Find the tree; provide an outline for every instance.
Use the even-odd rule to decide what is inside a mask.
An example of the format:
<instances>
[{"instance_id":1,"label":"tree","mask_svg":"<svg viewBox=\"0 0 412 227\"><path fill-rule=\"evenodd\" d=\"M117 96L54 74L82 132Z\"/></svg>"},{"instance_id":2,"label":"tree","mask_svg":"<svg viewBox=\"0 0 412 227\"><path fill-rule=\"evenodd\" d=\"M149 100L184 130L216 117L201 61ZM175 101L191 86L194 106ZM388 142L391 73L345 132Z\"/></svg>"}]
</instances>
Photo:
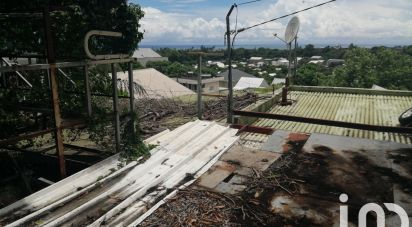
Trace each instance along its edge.
<instances>
[{"instance_id":1,"label":"tree","mask_svg":"<svg viewBox=\"0 0 412 227\"><path fill-rule=\"evenodd\" d=\"M297 85L312 86L317 86L322 85L324 84L325 76L321 71L320 66L316 64L307 64L297 69L297 73L295 78L293 78L293 83Z\"/></svg>"},{"instance_id":2,"label":"tree","mask_svg":"<svg viewBox=\"0 0 412 227\"><path fill-rule=\"evenodd\" d=\"M315 45L309 44L308 45L307 44L303 50L303 56L306 57L310 57L315 55L316 53L314 46Z\"/></svg>"},{"instance_id":3,"label":"tree","mask_svg":"<svg viewBox=\"0 0 412 227\"><path fill-rule=\"evenodd\" d=\"M143 37L139 22L145 14L137 4L128 4L126 0L93 0L89 1L75 0L52 1L46 0L27 1L13 0L1 0L0 5L0 12L37 12L29 17L17 18L13 16L9 17L5 16L0 17L0 56L20 55L29 53L41 55L45 54L45 41L42 12L46 8L50 8L51 27L57 60L62 61L73 61L86 58L83 48L83 40L86 33L91 30L103 30L121 32L123 36L119 38L110 38L98 37L90 39L90 47L92 52L97 54L118 53L133 53ZM0 110L0 118L7 121L0 121L0 128L8 128L8 133L0 133L0 137L8 137L23 130L34 129L33 125L38 126L31 118L31 114L21 112L16 108L23 102L38 108L50 108L49 86L46 71L30 71L27 78L33 84L33 88L23 91L16 92L0 91L0 99L2 103ZM60 103L63 117L83 114L81 110L84 104L84 96L79 94L84 93L84 74L81 68L68 68L64 70L73 80L77 86L68 93L63 79L58 75ZM106 74L109 70L107 66L89 67L90 82L93 93L106 94L111 94L111 78ZM108 113L112 111L110 103L103 97L93 97L94 115L101 124L107 117ZM12 107L5 110L6 105ZM19 130L14 130L10 125ZM41 57L40 62L45 60ZM51 124L50 120L46 124Z\"/></svg>"},{"instance_id":4,"label":"tree","mask_svg":"<svg viewBox=\"0 0 412 227\"><path fill-rule=\"evenodd\" d=\"M84 58L85 54L83 50L83 40L86 33L91 30L104 30L121 32L124 36L120 39L116 38L96 38L91 41L91 49L97 53L131 53L136 49L138 44L144 36L140 30L139 20L145 15L137 4L127 4L127 0L115 0L111 1L101 0L88 1L76 0L49 1L48 0L28 1L2 0L0 4L1 11L16 11L20 12L25 11L29 12L34 11L40 12L47 7L59 7L63 10L51 10L50 14L51 18L51 26L54 37L57 58L62 59L69 59ZM44 54L45 43L42 14L30 18L1 18L0 35L0 52L17 55L25 53L31 53Z\"/></svg>"}]
</instances>

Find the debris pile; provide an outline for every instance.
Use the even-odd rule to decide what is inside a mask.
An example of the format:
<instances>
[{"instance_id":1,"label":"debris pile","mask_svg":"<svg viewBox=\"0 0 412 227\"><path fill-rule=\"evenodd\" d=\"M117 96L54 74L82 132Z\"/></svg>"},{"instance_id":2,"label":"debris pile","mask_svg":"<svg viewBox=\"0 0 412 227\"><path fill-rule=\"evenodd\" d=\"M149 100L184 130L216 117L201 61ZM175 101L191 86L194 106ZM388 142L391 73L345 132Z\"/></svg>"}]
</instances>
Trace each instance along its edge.
<instances>
[{"instance_id":1,"label":"debris pile","mask_svg":"<svg viewBox=\"0 0 412 227\"><path fill-rule=\"evenodd\" d=\"M187 189L189 190L180 190L176 197L171 199L148 218L140 225L145 227L154 226L240 226L235 223L236 217L232 212L233 208L237 206L235 200L227 196L222 194L201 190Z\"/></svg>"},{"instance_id":2,"label":"debris pile","mask_svg":"<svg viewBox=\"0 0 412 227\"><path fill-rule=\"evenodd\" d=\"M139 114L139 121L141 129L146 138L158 133L166 129L172 129L190 121L196 116L197 111L195 103L171 99L139 99L136 103ZM204 101L203 108L203 120L220 120L226 117L227 109L227 98L214 98ZM258 99L257 95L250 93L234 97L234 109L242 109L256 102Z\"/></svg>"},{"instance_id":3,"label":"debris pile","mask_svg":"<svg viewBox=\"0 0 412 227\"><path fill-rule=\"evenodd\" d=\"M305 217L297 218L289 218L273 213L270 208L272 197L275 192L286 192L292 194L296 193L300 190L300 186L305 181L298 179L290 178L284 170L290 170L296 167L295 160L303 144L303 142L294 144L292 150L274 163L269 169L264 172L255 174L259 177L252 178L244 192L234 196L226 194L195 189L183 190L161 207L147 219L142 224L142 226L279 226L311 225L313 223Z\"/></svg>"}]
</instances>

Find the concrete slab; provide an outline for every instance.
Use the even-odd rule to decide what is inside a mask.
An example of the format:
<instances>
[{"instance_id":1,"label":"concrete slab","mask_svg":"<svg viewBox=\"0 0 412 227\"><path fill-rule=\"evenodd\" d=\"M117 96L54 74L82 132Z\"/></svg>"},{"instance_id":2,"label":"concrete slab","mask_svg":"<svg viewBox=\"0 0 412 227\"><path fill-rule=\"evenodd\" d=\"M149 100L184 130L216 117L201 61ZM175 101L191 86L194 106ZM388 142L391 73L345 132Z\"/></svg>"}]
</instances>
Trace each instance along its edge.
<instances>
[{"instance_id":1,"label":"concrete slab","mask_svg":"<svg viewBox=\"0 0 412 227\"><path fill-rule=\"evenodd\" d=\"M227 194L231 194L232 195L237 194L243 191L246 187L245 185L239 185L223 182L222 182L217 185L217 186L214 190L214 191Z\"/></svg>"},{"instance_id":2,"label":"concrete slab","mask_svg":"<svg viewBox=\"0 0 412 227\"><path fill-rule=\"evenodd\" d=\"M262 145L262 150L264 151L268 151L272 152L281 153L281 154L287 152L291 147L287 144L290 142L306 141L309 137L309 134L297 133L293 133L289 131L280 130L277 130L268 138L267 142Z\"/></svg>"},{"instance_id":3,"label":"concrete slab","mask_svg":"<svg viewBox=\"0 0 412 227\"><path fill-rule=\"evenodd\" d=\"M287 142L287 138L289 134L289 131L280 130L276 130L273 134L269 136L268 141L262 145L262 150L265 151L281 153L285 152L284 151L284 147L283 147Z\"/></svg>"},{"instance_id":4,"label":"concrete slab","mask_svg":"<svg viewBox=\"0 0 412 227\"><path fill-rule=\"evenodd\" d=\"M259 171L264 171L275 161L282 155L277 153L271 152L258 150L254 150L243 146L235 145L227 152L222 156L220 160L232 163L237 163L238 166L253 168Z\"/></svg>"},{"instance_id":5,"label":"concrete slab","mask_svg":"<svg viewBox=\"0 0 412 227\"><path fill-rule=\"evenodd\" d=\"M204 174L198 179L197 184L199 186L211 189L215 188L219 183L226 179L229 175L235 171L236 167L233 165L226 162L220 161L219 161L213 166Z\"/></svg>"}]
</instances>

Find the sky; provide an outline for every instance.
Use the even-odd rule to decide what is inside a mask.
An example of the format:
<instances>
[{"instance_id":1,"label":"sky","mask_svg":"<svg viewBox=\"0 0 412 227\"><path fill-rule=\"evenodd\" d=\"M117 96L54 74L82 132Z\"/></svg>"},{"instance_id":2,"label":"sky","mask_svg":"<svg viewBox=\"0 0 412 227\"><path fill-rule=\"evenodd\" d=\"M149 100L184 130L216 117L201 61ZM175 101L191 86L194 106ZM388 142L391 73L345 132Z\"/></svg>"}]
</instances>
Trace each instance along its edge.
<instances>
[{"instance_id":1,"label":"sky","mask_svg":"<svg viewBox=\"0 0 412 227\"><path fill-rule=\"evenodd\" d=\"M301 24L298 39L300 44L339 45L346 45L350 43L365 45L412 45L412 0L338 0L335 2L298 14ZM234 3L238 4L249 0L234 1L230 0L131 0L131 2L139 4L145 13L145 17L141 21L144 37L141 45L223 45L226 28L225 17L230 7ZM324 2L324 0L263 0L254 3L238 6L231 16L231 29L246 27ZM236 39L235 45L282 45L281 41L274 38L275 32L280 37L284 37L286 26L291 17L289 17L240 33Z\"/></svg>"}]
</instances>

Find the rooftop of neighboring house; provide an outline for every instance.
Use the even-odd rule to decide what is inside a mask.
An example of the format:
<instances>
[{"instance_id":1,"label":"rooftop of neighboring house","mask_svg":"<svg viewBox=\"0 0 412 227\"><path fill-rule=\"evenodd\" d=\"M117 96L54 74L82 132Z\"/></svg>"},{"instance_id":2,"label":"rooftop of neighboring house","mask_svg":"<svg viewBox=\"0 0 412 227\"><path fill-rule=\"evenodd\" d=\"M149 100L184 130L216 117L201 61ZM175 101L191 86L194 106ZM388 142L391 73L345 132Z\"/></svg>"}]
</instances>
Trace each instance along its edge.
<instances>
[{"instance_id":1,"label":"rooftop of neighboring house","mask_svg":"<svg viewBox=\"0 0 412 227\"><path fill-rule=\"evenodd\" d=\"M146 68L148 69L133 70L134 78L134 82L139 85L143 87L146 92L145 95L136 94L136 98L144 97L155 98L155 99L176 97L195 94L194 92L189 89L178 83L174 80L163 74L155 69L151 68ZM123 81L127 82L128 78L128 72L118 72L118 78ZM127 83L124 83L124 90L127 90Z\"/></svg>"},{"instance_id":2,"label":"rooftop of neighboring house","mask_svg":"<svg viewBox=\"0 0 412 227\"><path fill-rule=\"evenodd\" d=\"M236 84L234 88L234 90L244 90L250 88L259 88L268 87L268 85L264 78L256 78L246 77L242 77Z\"/></svg>"},{"instance_id":3,"label":"rooftop of neighboring house","mask_svg":"<svg viewBox=\"0 0 412 227\"><path fill-rule=\"evenodd\" d=\"M255 76L240 70L236 69L232 69L232 78L234 82L236 82L240 80L240 78L244 77L257 78ZM225 71L217 75L217 77L224 77L224 80L228 81L228 70Z\"/></svg>"},{"instance_id":4,"label":"rooftop of neighboring house","mask_svg":"<svg viewBox=\"0 0 412 227\"><path fill-rule=\"evenodd\" d=\"M133 57L138 59L145 58L162 58L162 56L160 55L152 49L150 48L139 48L134 52Z\"/></svg>"},{"instance_id":5,"label":"rooftop of neighboring house","mask_svg":"<svg viewBox=\"0 0 412 227\"><path fill-rule=\"evenodd\" d=\"M181 78L172 78L176 81L180 83L195 84L197 84L197 77L183 77ZM222 81L225 79L222 77L203 77L201 81L202 84L217 82Z\"/></svg>"}]
</instances>

